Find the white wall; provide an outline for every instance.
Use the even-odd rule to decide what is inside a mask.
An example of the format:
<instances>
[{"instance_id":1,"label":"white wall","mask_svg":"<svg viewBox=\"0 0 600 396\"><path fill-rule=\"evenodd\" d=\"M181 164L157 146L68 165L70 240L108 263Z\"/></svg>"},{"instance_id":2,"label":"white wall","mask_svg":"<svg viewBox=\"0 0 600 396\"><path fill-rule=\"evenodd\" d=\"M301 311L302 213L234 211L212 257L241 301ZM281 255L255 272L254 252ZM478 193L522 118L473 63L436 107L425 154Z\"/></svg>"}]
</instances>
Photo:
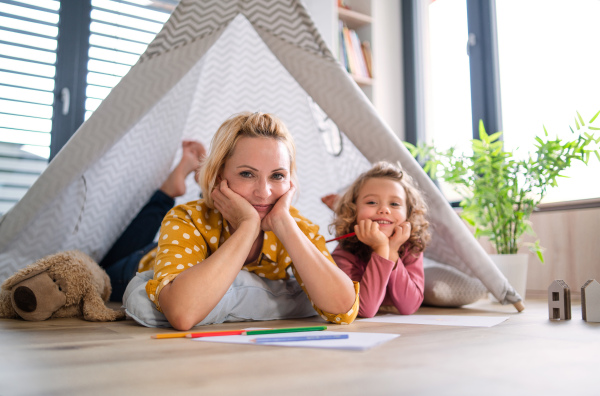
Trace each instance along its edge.
<instances>
[{"instance_id":1,"label":"white wall","mask_svg":"<svg viewBox=\"0 0 600 396\"><path fill-rule=\"evenodd\" d=\"M402 140L405 136L404 125L404 93L402 59L401 20L401 0L372 0L372 14L373 18L372 35L373 63L374 71L373 102L379 113L392 129Z\"/></svg>"}]
</instances>

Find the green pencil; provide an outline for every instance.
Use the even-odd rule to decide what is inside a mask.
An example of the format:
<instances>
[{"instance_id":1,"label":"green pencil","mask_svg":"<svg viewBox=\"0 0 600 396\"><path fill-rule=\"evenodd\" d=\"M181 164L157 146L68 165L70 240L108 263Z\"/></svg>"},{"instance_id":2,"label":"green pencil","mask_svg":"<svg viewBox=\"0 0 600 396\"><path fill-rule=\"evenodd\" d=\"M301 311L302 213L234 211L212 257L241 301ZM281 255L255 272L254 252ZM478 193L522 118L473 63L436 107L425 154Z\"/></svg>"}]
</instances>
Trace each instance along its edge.
<instances>
[{"instance_id":1,"label":"green pencil","mask_svg":"<svg viewBox=\"0 0 600 396\"><path fill-rule=\"evenodd\" d=\"M253 335L268 334L283 333L300 332L313 331L317 331L326 330L328 326L314 326L312 327L286 328L277 329L255 330L249 330L244 333L247 335Z\"/></svg>"}]
</instances>

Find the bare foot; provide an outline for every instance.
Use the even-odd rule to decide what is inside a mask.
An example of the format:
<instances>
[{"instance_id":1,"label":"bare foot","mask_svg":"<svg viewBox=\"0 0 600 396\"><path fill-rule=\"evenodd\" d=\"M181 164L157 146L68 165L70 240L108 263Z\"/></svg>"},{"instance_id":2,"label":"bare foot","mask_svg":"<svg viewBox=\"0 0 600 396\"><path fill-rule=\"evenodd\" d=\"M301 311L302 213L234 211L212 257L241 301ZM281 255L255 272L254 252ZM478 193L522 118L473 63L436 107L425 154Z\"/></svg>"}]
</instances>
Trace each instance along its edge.
<instances>
[{"instance_id":1,"label":"bare foot","mask_svg":"<svg viewBox=\"0 0 600 396\"><path fill-rule=\"evenodd\" d=\"M335 211L335 206L337 202L339 199L339 195L337 194L329 194L321 198L322 202L328 206L331 210Z\"/></svg>"},{"instance_id":2,"label":"bare foot","mask_svg":"<svg viewBox=\"0 0 600 396\"><path fill-rule=\"evenodd\" d=\"M200 161L202 160L206 153L205 147L200 142L194 141L183 141L182 146L183 151L181 159L179 163L171 173L167 179L160 188L161 191L173 198L175 198L185 194L186 190L185 179L191 172L195 172L200 167Z\"/></svg>"}]
</instances>

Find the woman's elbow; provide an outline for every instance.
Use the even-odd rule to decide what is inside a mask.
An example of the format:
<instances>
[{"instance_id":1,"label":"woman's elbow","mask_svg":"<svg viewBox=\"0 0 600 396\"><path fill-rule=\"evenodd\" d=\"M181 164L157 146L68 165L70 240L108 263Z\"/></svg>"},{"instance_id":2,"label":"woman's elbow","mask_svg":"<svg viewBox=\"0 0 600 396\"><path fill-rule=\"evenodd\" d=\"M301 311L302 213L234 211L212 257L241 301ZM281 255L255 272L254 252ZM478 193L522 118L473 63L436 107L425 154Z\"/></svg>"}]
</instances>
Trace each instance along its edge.
<instances>
[{"instance_id":1,"label":"woman's elbow","mask_svg":"<svg viewBox=\"0 0 600 396\"><path fill-rule=\"evenodd\" d=\"M201 321L203 318L199 320L186 313L173 313L169 315L166 315L169 322L174 329L181 331L185 331L189 330Z\"/></svg>"}]
</instances>

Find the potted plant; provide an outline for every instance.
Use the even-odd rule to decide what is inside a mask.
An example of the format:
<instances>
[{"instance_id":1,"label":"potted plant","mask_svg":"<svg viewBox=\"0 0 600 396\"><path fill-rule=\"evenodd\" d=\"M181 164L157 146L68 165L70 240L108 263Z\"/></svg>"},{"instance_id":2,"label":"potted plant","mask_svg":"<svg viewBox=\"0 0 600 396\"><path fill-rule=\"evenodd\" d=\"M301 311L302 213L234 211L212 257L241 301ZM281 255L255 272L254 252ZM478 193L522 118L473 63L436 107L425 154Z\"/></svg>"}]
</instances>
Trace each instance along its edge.
<instances>
[{"instance_id":1,"label":"potted plant","mask_svg":"<svg viewBox=\"0 0 600 396\"><path fill-rule=\"evenodd\" d=\"M595 138L593 131L600 129L589 125L600 115L600 110L586 126L582 117L577 112L576 123L577 134L571 127L572 140L550 139L544 126L544 138L536 137L535 151L520 159L511 151L505 151L500 132L488 135L481 120L479 124L479 138L471 141L472 152L466 153L459 152L454 148L439 150L432 145L426 144L413 145L405 143L412 155L422 163L426 172L434 179L440 179L452 186L462 199L460 204L462 208L461 217L474 228L475 237L488 237L501 259L506 259L506 255L515 255L523 244L522 237L525 233L534 234L531 225L530 216L550 188L556 186L559 177L564 177L564 171L577 161L587 164L592 153L600 160L598 145L600 138ZM528 244L531 250L544 262L542 248L538 241ZM524 293L525 282L512 280L511 285ZM520 271L526 278L527 255L523 255L525 268L520 264ZM510 282L509 274L503 270ZM522 283L522 287L518 287L517 283Z\"/></svg>"}]
</instances>

